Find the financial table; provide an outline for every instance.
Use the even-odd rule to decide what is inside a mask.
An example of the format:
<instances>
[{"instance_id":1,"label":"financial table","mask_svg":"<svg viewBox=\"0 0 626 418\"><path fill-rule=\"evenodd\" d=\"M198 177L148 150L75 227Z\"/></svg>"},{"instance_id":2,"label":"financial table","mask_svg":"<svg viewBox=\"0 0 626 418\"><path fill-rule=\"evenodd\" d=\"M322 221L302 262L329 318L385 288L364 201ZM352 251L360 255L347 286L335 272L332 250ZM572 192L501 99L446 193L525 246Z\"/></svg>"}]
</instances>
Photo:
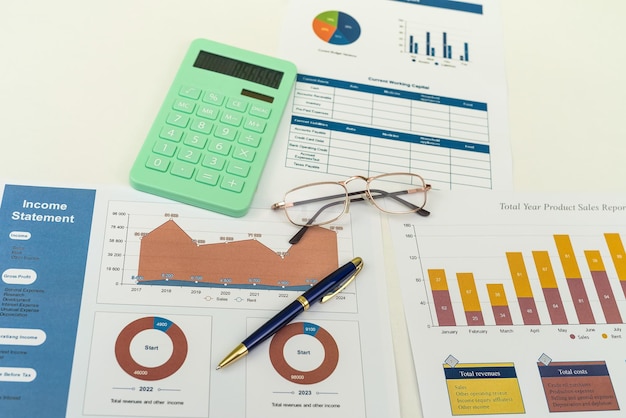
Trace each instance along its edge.
<instances>
[{"instance_id":1,"label":"financial table","mask_svg":"<svg viewBox=\"0 0 626 418\"><path fill-rule=\"evenodd\" d=\"M376 174L385 172L408 171L419 173L441 190L461 187L492 188L492 178L488 111L486 103L413 92L395 88L384 88L338 80L303 75L299 75L295 90L285 166L324 173L351 175L358 173Z\"/></svg>"}]
</instances>

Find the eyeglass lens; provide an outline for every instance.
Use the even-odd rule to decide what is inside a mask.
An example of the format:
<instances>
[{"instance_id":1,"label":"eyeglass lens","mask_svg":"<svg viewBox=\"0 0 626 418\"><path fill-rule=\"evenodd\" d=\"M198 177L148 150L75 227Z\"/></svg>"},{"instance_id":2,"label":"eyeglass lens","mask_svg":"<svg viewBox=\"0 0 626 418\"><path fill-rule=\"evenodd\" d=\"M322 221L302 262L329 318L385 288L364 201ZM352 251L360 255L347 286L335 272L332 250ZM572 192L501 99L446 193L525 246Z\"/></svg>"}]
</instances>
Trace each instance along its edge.
<instances>
[{"instance_id":1,"label":"eyeglass lens","mask_svg":"<svg viewBox=\"0 0 626 418\"><path fill-rule=\"evenodd\" d=\"M375 205L380 209L386 212L395 213L405 213L414 212L425 205L426 201L426 186L422 178L416 175L408 174L390 174L379 176L371 180L369 184L370 193Z\"/></svg>"},{"instance_id":2,"label":"eyeglass lens","mask_svg":"<svg viewBox=\"0 0 626 418\"><path fill-rule=\"evenodd\" d=\"M335 220L344 213L347 202L347 193L345 188L341 184L328 182L329 183L318 183L305 186L295 189L287 193L285 197L285 201L288 205L285 210L292 223L299 225L315 225L329 223Z\"/></svg>"}]
</instances>

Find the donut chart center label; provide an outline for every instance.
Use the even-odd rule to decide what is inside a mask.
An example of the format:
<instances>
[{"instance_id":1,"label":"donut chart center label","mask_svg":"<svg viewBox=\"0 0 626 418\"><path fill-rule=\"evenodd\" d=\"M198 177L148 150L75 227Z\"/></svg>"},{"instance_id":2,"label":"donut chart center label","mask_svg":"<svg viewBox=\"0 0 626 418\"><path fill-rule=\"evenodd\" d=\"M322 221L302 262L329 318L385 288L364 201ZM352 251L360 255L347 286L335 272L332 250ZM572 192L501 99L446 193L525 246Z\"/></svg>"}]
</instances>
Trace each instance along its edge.
<instances>
[{"instance_id":1,"label":"donut chart center label","mask_svg":"<svg viewBox=\"0 0 626 418\"><path fill-rule=\"evenodd\" d=\"M345 13L338 11L327 11L317 15L313 21L313 31L320 39L328 43L336 45L347 45L356 41L360 36L361 32L361 28L358 22L351 16Z\"/></svg>"},{"instance_id":2,"label":"donut chart center label","mask_svg":"<svg viewBox=\"0 0 626 418\"><path fill-rule=\"evenodd\" d=\"M275 334L270 344L269 352L271 362L274 368L282 377L291 382L301 384L314 384L323 381L333 373L338 363L339 353L336 341L329 332L315 324L304 322L296 322L288 325ZM306 338L315 338L319 344L305 343ZM307 359L301 359L293 362L293 357L310 357ZM314 367L316 360L319 365ZM321 362L315 358L321 358ZM295 368L300 366L302 369Z\"/></svg>"},{"instance_id":3,"label":"donut chart center label","mask_svg":"<svg viewBox=\"0 0 626 418\"><path fill-rule=\"evenodd\" d=\"M325 354L325 349L319 340L316 339L304 334L292 336L285 344L283 350L283 354L287 362L296 369L304 371L311 371L320 367L324 360Z\"/></svg>"},{"instance_id":4,"label":"donut chart center label","mask_svg":"<svg viewBox=\"0 0 626 418\"><path fill-rule=\"evenodd\" d=\"M153 381L163 379L170 376L180 369L186 358L188 349L187 339L181 329L174 323L164 318L156 317L144 317L136 320L127 325L119 334L115 344L115 356L118 363L123 370L131 376L141 380ZM162 344L164 339L168 339L171 342Z\"/></svg>"},{"instance_id":5,"label":"donut chart center label","mask_svg":"<svg viewBox=\"0 0 626 418\"><path fill-rule=\"evenodd\" d=\"M173 351L173 342L166 333L153 329L142 331L135 335L130 344L130 354L137 362L146 367L157 367L167 362Z\"/></svg>"}]
</instances>

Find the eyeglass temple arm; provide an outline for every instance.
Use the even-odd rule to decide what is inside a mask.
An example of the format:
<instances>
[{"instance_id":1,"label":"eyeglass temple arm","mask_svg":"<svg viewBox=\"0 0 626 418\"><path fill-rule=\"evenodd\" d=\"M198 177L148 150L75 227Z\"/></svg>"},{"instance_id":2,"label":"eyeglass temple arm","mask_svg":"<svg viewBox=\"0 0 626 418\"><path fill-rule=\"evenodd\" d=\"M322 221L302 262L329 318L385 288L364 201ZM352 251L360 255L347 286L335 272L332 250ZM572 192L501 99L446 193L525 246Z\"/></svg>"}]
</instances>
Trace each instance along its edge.
<instances>
[{"instance_id":1,"label":"eyeglass temple arm","mask_svg":"<svg viewBox=\"0 0 626 418\"><path fill-rule=\"evenodd\" d=\"M384 197L390 197L404 205L412 209L417 209L416 213L422 216L429 216L430 212L423 208L421 208L397 196L400 194L407 194L407 191L389 192L382 190L374 189L376 190L370 190L371 193L378 193L378 195L372 195L373 199ZM306 231L322 212L328 208L339 204L343 204L343 202L332 202L321 207L307 222L289 241L290 244L297 244L306 232ZM343 195L334 195L303 201L293 202L293 206L306 203L317 202L334 198L340 197ZM351 192L346 196L350 197L350 202L367 200L363 197L353 198L349 196L362 195L365 193L365 189L361 191Z\"/></svg>"}]
</instances>

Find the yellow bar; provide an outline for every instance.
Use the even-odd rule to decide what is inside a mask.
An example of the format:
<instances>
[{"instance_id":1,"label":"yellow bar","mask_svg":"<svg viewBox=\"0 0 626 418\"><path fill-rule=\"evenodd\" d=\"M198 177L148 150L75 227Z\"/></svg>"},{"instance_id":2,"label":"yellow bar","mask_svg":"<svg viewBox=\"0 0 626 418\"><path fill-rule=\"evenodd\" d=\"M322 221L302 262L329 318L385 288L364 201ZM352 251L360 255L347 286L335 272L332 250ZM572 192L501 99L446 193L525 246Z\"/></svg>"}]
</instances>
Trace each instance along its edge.
<instances>
[{"instance_id":1,"label":"yellow bar","mask_svg":"<svg viewBox=\"0 0 626 418\"><path fill-rule=\"evenodd\" d=\"M443 269L429 269L428 274L431 287L432 290L445 290L445 291L449 290L448 287L445 272Z\"/></svg>"},{"instance_id":2,"label":"yellow bar","mask_svg":"<svg viewBox=\"0 0 626 418\"><path fill-rule=\"evenodd\" d=\"M603 261L601 257L600 251L594 250L587 250L584 251L587 262L591 271L593 272L606 271Z\"/></svg>"},{"instance_id":3,"label":"yellow bar","mask_svg":"<svg viewBox=\"0 0 626 418\"><path fill-rule=\"evenodd\" d=\"M507 252L506 254L512 279L517 297L532 298L533 295L523 257L521 252Z\"/></svg>"},{"instance_id":4,"label":"yellow bar","mask_svg":"<svg viewBox=\"0 0 626 418\"><path fill-rule=\"evenodd\" d=\"M613 263L620 281L626 281L626 256L623 244L620 235L616 233L606 233L604 234L612 259Z\"/></svg>"},{"instance_id":5,"label":"yellow bar","mask_svg":"<svg viewBox=\"0 0 626 418\"><path fill-rule=\"evenodd\" d=\"M491 306L508 306L508 304L505 293L503 284L487 284L487 290L489 295Z\"/></svg>"},{"instance_id":6,"label":"yellow bar","mask_svg":"<svg viewBox=\"0 0 626 418\"><path fill-rule=\"evenodd\" d=\"M475 282L474 278L472 273L457 273L457 278L464 308L467 313L469 311L474 312L481 311L480 303L476 289Z\"/></svg>"},{"instance_id":7,"label":"yellow bar","mask_svg":"<svg viewBox=\"0 0 626 418\"><path fill-rule=\"evenodd\" d=\"M566 279L582 279L582 278L570 239L569 235L554 235L554 238L565 275Z\"/></svg>"},{"instance_id":8,"label":"yellow bar","mask_svg":"<svg viewBox=\"0 0 626 418\"><path fill-rule=\"evenodd\" d=\"M558 288L556 279L552 265L550 259L549 253L546 251L533 251L532 253L542 289L554 289Z\"/></svg>"}]
</instances>

